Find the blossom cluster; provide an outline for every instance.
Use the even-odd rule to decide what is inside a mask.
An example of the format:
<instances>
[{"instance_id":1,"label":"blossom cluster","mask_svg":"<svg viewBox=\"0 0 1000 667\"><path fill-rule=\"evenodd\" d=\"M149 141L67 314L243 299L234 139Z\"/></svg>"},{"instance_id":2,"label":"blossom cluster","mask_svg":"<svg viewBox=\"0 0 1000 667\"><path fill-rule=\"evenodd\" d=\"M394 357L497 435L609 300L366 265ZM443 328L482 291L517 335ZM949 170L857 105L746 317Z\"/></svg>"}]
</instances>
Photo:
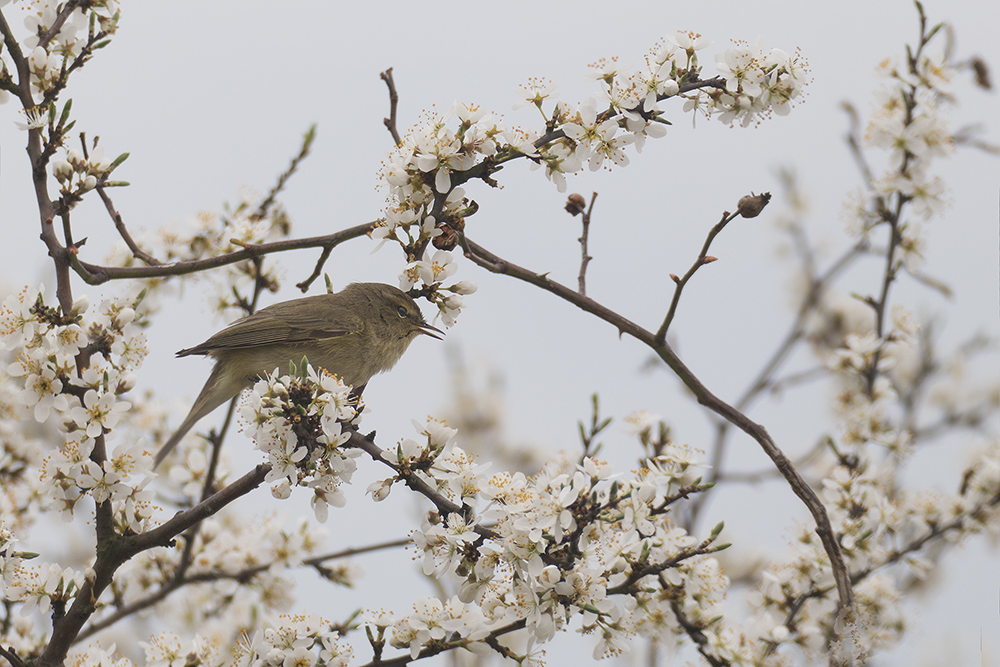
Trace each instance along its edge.
<instances>
[{"instance_id":1,"label":"blossom cluster","mask_svg":"<svg viewBox=\"0 0 1000 667\"><path fill-rule=\"evenodd\" d=\"M425 649L436 651L457 646L479 651L474 645L490 635L501 636L523 623L530 645L546 643L573 618L581 619L583 631L596 637L595 658L627 652L630 636L638 634L671 642L683 622L706 623L719 614L728 582L717 561L706 555L725 547L711 545L719 532L700 544L670 518L670 506L680 498L699 492L698 462L688 447L669 443L635 475L616 475L608 464L586 456L578 461L563 458L549 463L533 478L505 473L487 477L485 468L453 442L457 431L431 419L425 425L415 424L422 438L405 440L381 455L399 474L368 487L377 501L387 496L393 482L418 477L455 505L454 511L432 510L412 538L423 559L423 573L458 586L458 596L445 604L436 600L419 601L412 613L382 623L392 630L392 644L416 654Z\"/></svg>"},{"instance_id":2,"label":"blossom cluster","mask_svg":"<svg viewBox=\"0 0 1000 667\"><path fill-rule=\"evenodd\" d=\"M290 374L280 375L277 370L258 381L250 391L240 413L247 425L246 433L266 455L271 468L266 477L266 482L277 482L271 489L276 498L289 498L292 486L306 486L314 492L311 502L318 521L326 521L329 506L342 507L346 502L340 486L349 482L356 468L357 451L340 448L350 437L352 431L343 429L343 423L354 425L364 409L351 394L351 388L337 377L316 369L303 360L300 375L294 364Z\"/></svg>"},{"instance_id":3,"label":"blossom cluster","mask_svg":"<svg viewBox=\"0 0 1000 667\"><path fill-rule=\"evenodd\" d=\"M25 618L35 611L44 614L52 613L53 608L63 610L73 599L83 585L86 577L93 576L92 570L85 573L69 568L62 568L56 563L32 565L26 564L38 555L15 551L17 540L13 531L0 518L0 592L7 603L20 602L20 615ZM20 630L29 630L17 641L23 649L33 650L38 647L31 642L30 628L16 628L14 633L4 633L12 638L23 634Z\"/></svg>"},{"instance_id":4,"label":"blossom cluster","mask_svg":"<svg viewBox=\"0 0 1000 667\"><path fill-rule=\"evenodd\" d=\"M38 474L47 451L44 441L44 433L27 432L16 416L24 409L20 405L20 382L4 373L0 373L0 483L4 491L0 496L0 517L18 517L18 528L23 529L32 524L38 515L33 510L39 506L41 499Z\"/></svg>"},{"instance_id":5,"label":"blossom cluster","mask_svg":"<svg viewBox=\"0 0 1000 667\"><path fill-rule=\"evenodd\" d=\"M212 643L197 637L192 639L185 647L177 636L169 633L163 633L151 638L150 642L140 642L139 645L145 653L146 667L172 667L182 664L191 667L218 667L226 663L221 658L219 647Z\"/></svg>"},{"instance_id":6,"label":"blossom cluster","mask_svg":"<svg viewBox=\"0 0 1000 667\"><path fill-rule=\"evenodd\" d=\"M332 629L330 623L315 615L304 616L283 616L280 626L257 632L251 640L242 642L237 646L234 667L286 667L290 665L311 665L318 664L333 667L347 667L354 650L342 638L339 632Z\"/></svg>"},{"instance_id":7,"label":"blossom cluster","mask_svg":"<svg viewBox=\"0 0 1000 667\"><path fill-rule=\"evenodd\" d=\"M0 333L7 349L18 351L18 357L7 369L8 374L22 382L17 404L23 416L31 415L39 423L52 422L66 434L62 448L52 452L44 462L40 492L55 509L71 516L78 501L91 495L99 504L111 499L119 529L139 532L150 515L150 492L144 490L151 462L142 442L120 444L99 463L91 457L95 448L114 438L116 426L131 404L121 398L135 386L135 373L146 354L146 340L136 321L136 309L143 296L109 299L93 306L85 296L76 302L68 313L45 304L43 287L6 298L0 316Z\"/></svg>"},{"instance_id":8,"label":"blossom cluster","mask_svg":"<svg viewBox=\"0 0 1000 667\"><path fill-rule=\"evenodd\" d=\"M20 42L27 56L29 80L32 96L47 95L65 85L66 71L84 52L116 31L119 9L117 0L100 0L87 4L87 8L73 7L54 32L52 31L64 9L64 4L55 0L25 0L21 4L26 13L24 23L28 33ZM0 88L0 105L8 101L10 94ZM0 64L0 70L16 71L5 59ZM40 39L43 35L50 38L43 43Z\"/></svg>"},{"instance_id":9,"label":"blossom cluster","mask_svg":"<svg viewBox=\"0 0 1000 667\"><path fill-rule=\"evenodd\" d=\"M426 120L411 130L384 162L380 173L390 192L385 216L371 236L382 244L391 239L402 247L409 263L399 277L403 290L422 282L422 291L440 308L446 324L451 324L461 304L452 296L441 296L441 290L466 294L458 286L441 288L443 279L451 275L450 258L430 250L449 251L460 243L467 219L479 208L460 185L474 177L496 185L490 177L501 164L517 158L530 159L533 169L544 165L546 176L565 192L567 174L581 170L586 163L594 171L607 164L628 165L627 147L641 151L647 137L664 137L667 123L658 104L663 100L679 96L685 99L685 111L698 109L725 122L749 125L772 111L784 115L807 82L804 58L783 51L738 43L718 56L720 76L710 88L700 84L697 52L710 42L692 33L679 32L661 41L646 57L645 66L633 73L615 59L600 61L591 66L588 78L598 83L598 94L577 106L556 102L549 113L543 105L557 96L554 84L534 78L521 90L519 106L534 105L541 113L546 125L544 133L506 126L500 117L472 104L456 103L444 114L428 114Z\"/></svg>"},{"instance_id":10,"label":"blossom cluster","mask_svg":"<svg viewBox=\"0 0 1000 667\"><path fill-rule=\"evenodd\" d=\"M391 614L381 614L370 618L368 622L382 633L391 627L391 645L396 648L407 649L414 660L425 648L463 648L483 657L493 651L482 641L490 635L490 624L479 607L463 604L457 597L443 603L435 598L420 598L413 603L413 612L400 619Z\"/></svg>"},{"instance_id":11,"label":"blossom cluster","mask_svg":"<svg viewBox=\"0 0 1000 667\"><path fill-rule=\"evenodd\" d=\"M75 149L65 150L65 158L54 159L51 163L52 174L60 184L60 199L64 208L71 209L82 199L83 194L95 188L98 184L106 183L108 177L114 169L126 159L128 155L123 155L113 160L105 156L104 146L97 145L85 155Z\"/></svg>"},{"instance_id":12,"label":"blossom cluster","mask_svg":"<svg viewBox=\"0 0 1000 667\"><path fill-rule=\"evenodd\" d=\"M831 647L840 655L857 660L899 642L907 626L899 607L906 581L926 578L935 565L922 546L938 536L953 541L965 535L991 530L1000 514L1000 443L994 441L983 449L969 468L961 487L953 493L910 492L902 484L903 465L915 449L915 427L905 421L905 402L900 392L911 391L916 375L917 341L918 328L908 311L897 306L892 309L892 326L884 336L875 335L872 318L855 318L855 331L828 338L827 367L834 372L839 388L835 405L839 433L827 442L834 459L820 463L823 490L821 496L848 567L855 581L856 615L850 629L851 643ZM813 656L822 656L828 650L825 637L835 630L836 600L823 593L834 589L828 556L816 534L806 526L796 530L795 548L768 567L749 600L756 613L748 634L769 638L755 653L758 658L782 645L795 646ZM904 576L887 576L885 567L900 563Z\"/></svg>"},{"instance_id":13,"label":"blossom cluster","mask_svg":"<svg viewBox=\"0 0 1000 667\"><path fill-rule=\"evenodd\" d=\"M952 154L955 148L953 133L948 124L946 112L951 99L951 82L957 72L944 51L935 53L922 47L913 55L908 54L903 64L894 58L886 58L877 70L887 80L876 96L875 107L869 119L864 138L866 145L885 151L887 164L884 171L874 177L844 205L850 232L860 238L867 238L871 231L885 224L906 208L917 221L898 221L899 245L907 269L916 269L922 257L924 240L918 220L927 220L938 214L948 202L945 182L931 171L932 160Z\"/></svg>"}]
</instances>

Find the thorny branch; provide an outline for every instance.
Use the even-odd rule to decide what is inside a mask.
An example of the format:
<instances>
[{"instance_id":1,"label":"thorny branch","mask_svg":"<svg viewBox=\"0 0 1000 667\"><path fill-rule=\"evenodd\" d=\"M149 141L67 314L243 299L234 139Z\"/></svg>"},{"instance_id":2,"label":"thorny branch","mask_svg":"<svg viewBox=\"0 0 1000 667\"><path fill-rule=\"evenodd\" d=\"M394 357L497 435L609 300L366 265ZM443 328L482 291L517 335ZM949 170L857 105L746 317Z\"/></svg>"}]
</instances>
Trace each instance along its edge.
<instances>
[{"instance_id":1,"label":"thorny branch","mask_svg":"<svg viewBox=\"0 0 1000 667\"><path fill-rule=\"evenodd\" d=\"M824 506L815 493L773 441L765 429L711 393L683 363L666 342L658 339L655 335L610 309L550 279L545 275L532 272L501 258L463 236L462 246L468 259L491 271L508 275L541 288L611 324L623 334L628 334L648 346L669 366L702 404L739 428L756 440L784 477L794 492L807 507L816 523L816 530L830 559L842 610L851 610L853 603L853 593L848 571Z\"/></svg>"}]
</instances>

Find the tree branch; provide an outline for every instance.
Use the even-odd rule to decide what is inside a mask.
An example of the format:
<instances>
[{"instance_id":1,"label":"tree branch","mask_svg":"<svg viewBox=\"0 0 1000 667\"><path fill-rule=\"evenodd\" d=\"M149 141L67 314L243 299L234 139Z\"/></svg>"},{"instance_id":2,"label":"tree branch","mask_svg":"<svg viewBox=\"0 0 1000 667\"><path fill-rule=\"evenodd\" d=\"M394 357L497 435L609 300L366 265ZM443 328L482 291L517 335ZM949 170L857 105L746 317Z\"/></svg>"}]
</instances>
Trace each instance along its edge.
<instances>
[{"instance_id":1,"label":"tree branch","mask_svg":"<svg viewBox=\"0 0 1000 667\"><path fill-rule=\"evenodd\" d=\"M611 324L623 334L628 334L648 346L672 369L700 403L736 426L753 438L770 458L794 492L806 506L816 523L816 530L830 559L834 578L837 584L841 607L847 609L853 606L853 593L849 576L841 551L824 506L814 491L804 480L781 450L777 447L764 427L752 421L742 413L712 394L684 364L665 341L658 340L655 335L606 307L542 275L535 273L504 260L463 236L462 245L468 258L491 271L503 273L541 288Z\"/></svg>"},{"instance_id":2,"label":"tree branch","mask_svg":"<svg viewBox=\"0 0 1000 667\"><path fill-rule=\"evenodd\" d=\"M335 247L344 242L367 235L378 223L377 221L345 229L328 235L285 240L262 244L244 244L241 250L205 259L170 263L153 266L123 267L109 267L80 262L77 271L86 283L93 285L102 284L111 280L162 277L190 274L280 252L299 249Z\"/></svg>"}]
</instances>

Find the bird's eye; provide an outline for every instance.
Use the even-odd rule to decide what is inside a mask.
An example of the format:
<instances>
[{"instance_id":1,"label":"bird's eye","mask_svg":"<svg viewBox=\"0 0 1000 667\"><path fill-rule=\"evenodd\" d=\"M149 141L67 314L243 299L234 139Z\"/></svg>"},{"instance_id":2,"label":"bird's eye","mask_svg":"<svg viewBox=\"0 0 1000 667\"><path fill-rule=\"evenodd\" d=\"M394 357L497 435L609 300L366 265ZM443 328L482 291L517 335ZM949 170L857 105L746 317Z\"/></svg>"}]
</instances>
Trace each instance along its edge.
<instances>
[{"instance_id":1,"label":"bird's eye","mask_svg":"<svg viewBox=\"0 0 1000 667\"><path fill-rule=\"evenodd\" d=\"M398 313L401 318L406 318L408 314L407 310L405 306L400 306L396 309Z\"/></svg>"}]
</instances>

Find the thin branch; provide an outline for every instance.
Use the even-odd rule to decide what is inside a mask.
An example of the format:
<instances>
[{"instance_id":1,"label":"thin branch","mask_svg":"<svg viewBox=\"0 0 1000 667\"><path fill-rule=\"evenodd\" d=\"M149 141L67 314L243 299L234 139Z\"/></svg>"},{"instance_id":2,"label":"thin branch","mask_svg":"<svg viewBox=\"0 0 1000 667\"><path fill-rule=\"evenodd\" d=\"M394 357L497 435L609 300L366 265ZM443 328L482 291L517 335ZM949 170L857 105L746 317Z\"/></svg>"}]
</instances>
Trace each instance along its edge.
<instances>
[{"instance_id":1,"label":"thin branch","mask_svg":"<svg viewBox=\"0 0 1000 667\"><path fill-rule=\"evenodd\" d=\"M300 289L303 293L306 292L311 285L321 274L326 262L329 258L333 250L333 246L325 246L322 251L312 273L304 280L296 284L296 287Z\"/></svg>"},{"instance_id":2,"label":"thin branch","mask_svg":"<svg viewBox=\"0 0 1000 667\"><path fill-rule=\"evenodd\" d=\"M731 473L719 472L714 476L713 482L724 482L755 484L778 477L778 472L772 468L754 472ZM806 466L816 461L827 447L826 439L821 439L808 451L794 460L792 464L799 468Z\"/></svg>"},{"instance_id":3,"label":"thin branch","mask_svg":"<svg viewBox=\"0 0 1000 667\"><path fill-rule=\"evenodd\" d=\"M582 222L582 231L581 236L578 240L581 245L581 264L578 278L579 294L586 296L586 273L589 262L593 259L588 253L588 248L589 228L591 220L591 216L598 192L593 192L592 196L588 209L581 214Z\"/></svg>"},{"instance_id":4,"label":"thin branch","mask_svg":"<svg viewBox=\"0 0 1000 667\"><path fill-rule=\"evenodd\" d=\"M675 601L670 602L671 609L679 624L696 645L698 651L712 667L726 667L732 663L718 658L712 655L708 637L703 633L703 628L688 618L684 612L682 605Z\"/></svg>"},{"instance_id":5,"label":"thin branch","mask_svg":"<svg viewBox=\"0 0 1000 667\"><path fill-rule=\"evenodd\" d=\"M30 92L30 76L28 63L21 50L18 42L10 28L2 11L0 11L0 32L3 36L6 51L13 61L17 75L17 85L15 89L6 89L18 96L24 109L32 109L35 104Z\"/></svg>"},{"instance_id":6,"label":"thin branch","mask_svg":"<svg viewBox=\"0 0 1000 667\"><path fill-rule=\"evenodd\" d=\"M257 210L252 217L257 219L261 219L267 216L276 199L277 195L283 190L285 185L290 178L297 170L301 162L310 154L311 148L316 136L316 126L314 123L306 132L303 137L302 145L299 152L292 160L288 168L279 176L277 181L263 201L259 205Z\"/></svg>"},{"instance_id":7,"label":"thin branch","mask_svg":"<svg viewBox=\"0 0 1000 667\"><path fill-rule=\"evenodd\" d=\"M383 119L383 123L393 138L394 145L398 147L402 145L402 141L397 129L397 116L398 94L396 90L392 73L393 68L391 67L380 74L380 78L386 83L388 89L390 104L390 116Z\"/></svg>"},{"instance_id":8,"label":"thin branch","mask_svg":"<svg viewBox=\"0 0 1000 667\"><path fill-rule=\"evenodd\" d=\"M95 265L80 261L76 269L85 282L92 285L102 284L111 280L162 277L189 274L223 266L275 253L298 249L335 247L343 242L364 236L378 225L377 221L345 229L328 235L285 240L261 244L242 244L241 250L204 259L178 262L154 266L112 267Z\"/></svg>"},{"instance_id":9,"label":"thin branch","mask_svg":"<svg viewBox=\"0 0 1000 667\"><path fill-rule=\"evenodd\" d=\"M674 294L668 312L656 334L656 341L664 341L669 327L675 315L683 288L700 267L716 259L708 257L707 253L714 238L724 229L726 225L739 215L739 211L731 214L726 211L720 220L710 231L698 257L683 278L679 278L671 274L676 284Z\"/></svg>"},{"instance_id":10,"label":"thin branch","mask_svg":"<svg viewBox=\"0 0 1000 667\"><path fill-rule=\"evenodd\" d=\"M84 4L81 0L69 0L63 7L52 23L44 33L39 36L38 47L46 48L51 41L62 29L65 22L76 9Z\"/></svg>"},{"instance_id":11,"label":"thin branch","mask_svg":"<svg viewBox=\"0 0 1000 667\"><path fill-rule=\"evenodd\" d=\"M107 194L103 185L100 185L95 188L105 205L107 212L111 217L119 234L136 259L138 259L148 265L161 265L160 261L140 248L138 246L125 226L120 213L116 209L110 198Z\"/></svg>"},{"instance_id":12,"label":"thin branch","mask_svg":"<svg viewBox=\"0 0 1000 667\"><path fill-rule=\"evenodd\" d=\"M406 546L412 543L411 538L403 538L401 539L393 540L362 547L352 548L313 557L302 561L303 565L314 566L319 565L327 561L344 558L380 550Z\"/></svg>"},{"instance_id":13,"label":"thin branch","mask_svg":"<svg viewBox=\"0 0 1000 667\"><path fill-rule=\"evenodd\" d=\"M873 176L861 147L861 127L859 115L853 105L846 101L841 104L841 107L848 115L850 123L850 128L845 138L853 158L866 184L870 186L873 182Z\"/></svg>"},{"instance_id":14,"label":"thin branch","mask_svg":"<svg viewBox=\"0 0 1000 667\"><path fill-rule=\"evenodd\" d=\"M804 480L782 451L777 447L764 427L750 420L747 416L712 394L684 364L665 341L659 339L652 333L604 306L540 274L535 273L504 260L463 236L462 245L468 258L493 272L503 266L503 273L541 288L611 324L623 334L628 334L648 346L670 367L701 404L735 425L753 438L771 459L793 491L807 507L816 523L816 530L830 559L833 576L837 584L841 608L852 608L854 596L844 559L824 506L814 491Z\"/></svg>"}]
</instances>

